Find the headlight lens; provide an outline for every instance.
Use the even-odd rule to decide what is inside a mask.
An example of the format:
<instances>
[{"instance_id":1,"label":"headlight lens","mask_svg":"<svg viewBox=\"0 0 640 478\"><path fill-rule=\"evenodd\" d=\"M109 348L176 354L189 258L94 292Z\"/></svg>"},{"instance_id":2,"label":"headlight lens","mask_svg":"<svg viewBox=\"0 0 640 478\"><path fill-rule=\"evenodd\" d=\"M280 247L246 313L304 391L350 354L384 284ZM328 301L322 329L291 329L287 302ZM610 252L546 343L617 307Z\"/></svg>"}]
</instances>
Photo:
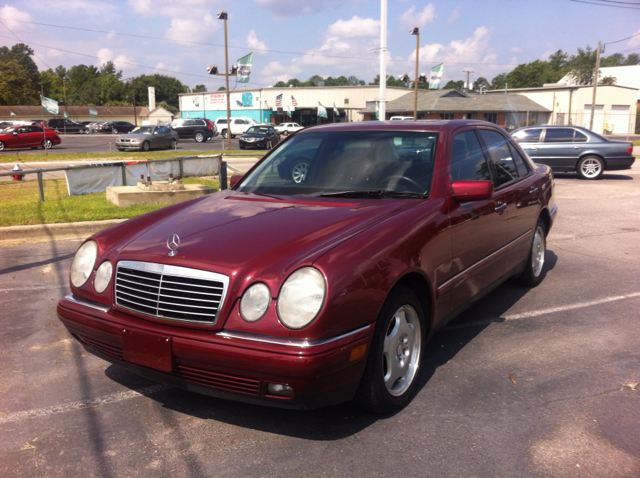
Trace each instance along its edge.
<instances>
[{"instance_id":1,"label":"headlight lens","mask_svg":"<svg viewBox=\"0 0 640 478\"><path fill-rule=\"evenodd\" d=\"M95 241L87 241L79 248L74 257L71 268L71 282L76 287L82 287L88 279L93 269L97 256L97 245Z\"/></svg>"},{"instance_id":2,"label":"headlight lens","mask_svg":"<svg viewBox=\"0 0 640 478\"><path fill-rule=\"evenodd\" d=\"M110 282L113 272L113 268L111 262L107 260L102 263L98 268L94 280L94 287L97 293L101 293L105 291Z\"/></svg>"},{"instance_id":3,"label":"headlight lens","mask_svg":"<svg viewBox=\"0 0 640 478\"><path fill-rule=\"evenodd\" d=\"M296 271L288 277L281 289L278 300L277 309L278 315L283 324L292 329L297 329L305 327L315 318L323 304L326 293L326 284L323 276L316 268L306 267Z\"/></svg>"},{"instance_id":4,"label":"headlight lens","mask_svg":"<svg viewBox=\"0 0 640 478\"><path fill-rule=\"evenodd\" d=\"M247 289L243 295L240 305L240 312L243 319L249 322L254 322L260 319L266 312L269 306L271 298L271 294L269 289L264 283L256 283Z\"/></svg>"}]
</instances>

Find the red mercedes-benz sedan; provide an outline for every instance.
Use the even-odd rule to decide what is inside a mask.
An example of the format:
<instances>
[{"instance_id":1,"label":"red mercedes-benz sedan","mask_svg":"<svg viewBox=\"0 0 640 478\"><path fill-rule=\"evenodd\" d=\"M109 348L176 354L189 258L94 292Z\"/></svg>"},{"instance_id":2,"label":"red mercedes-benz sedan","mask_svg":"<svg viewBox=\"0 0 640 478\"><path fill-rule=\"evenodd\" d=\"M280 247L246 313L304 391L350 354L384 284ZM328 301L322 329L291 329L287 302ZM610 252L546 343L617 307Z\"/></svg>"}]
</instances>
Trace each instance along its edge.
<instances>
[{"instance_id":1,"label":"red mercedes-benz sedan","mask_svg":"<svg viewBox=\"0 0 640 478\"><path fill-rule=\"evenodd\" d=\"M61 139L56 131L51 130L34 125L20 125L13 127L7 128L0 133L0 152L6 149L25 148L35 149L41 147L48 150L52 147L61 143Z\"/></svg>"},{"instance_id":2,"label":"red mercedes-benz sedan","mask_svg":"<svg viewBox=\"0 0 640 478\"><path fill-rule=\"evenodd\" d=\"M442 326L502 282L513 277L526 286L536 286L544 275L546 237L556 214L553 196L554 179L549 167L534 164L504 129L483 121L420 121L416 122L366 122L312 127L290 135L241 178L232 177L232 189L171 206L130 220L89 237L77 251L70 271L71 293L59 302L58 315L70 332L89 352L151 379L212 396L282 407L311 408L355 399L367 409L385 414L404 407L415 394L428 339ZM293 180L288 164L304 160L309 164L304 176Z\"/></svg>"}]
</instances>

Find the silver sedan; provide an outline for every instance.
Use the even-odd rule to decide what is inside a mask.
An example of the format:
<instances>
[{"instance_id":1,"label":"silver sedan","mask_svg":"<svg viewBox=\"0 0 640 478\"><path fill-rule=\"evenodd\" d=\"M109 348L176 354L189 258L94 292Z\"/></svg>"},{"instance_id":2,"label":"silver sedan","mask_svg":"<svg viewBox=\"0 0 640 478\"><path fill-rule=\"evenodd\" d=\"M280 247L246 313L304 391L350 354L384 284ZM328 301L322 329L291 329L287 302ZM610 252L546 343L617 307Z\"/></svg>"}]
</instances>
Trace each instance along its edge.
<instances>
[{"instance_id":1,"label":"silver sedan","mask_svg":"<svg viewBox=\"0 0 640 478\"><path fill-rule=\"evenodd\" d=\"M147 151L151 149L167 149L165 148L175 149L179 140L178 133L167 126L150 126L140 126L134 129L131 133L122 136L115 142L116 148L120 151L128 151L132 150Z\"/></svg>"}]
</instances>

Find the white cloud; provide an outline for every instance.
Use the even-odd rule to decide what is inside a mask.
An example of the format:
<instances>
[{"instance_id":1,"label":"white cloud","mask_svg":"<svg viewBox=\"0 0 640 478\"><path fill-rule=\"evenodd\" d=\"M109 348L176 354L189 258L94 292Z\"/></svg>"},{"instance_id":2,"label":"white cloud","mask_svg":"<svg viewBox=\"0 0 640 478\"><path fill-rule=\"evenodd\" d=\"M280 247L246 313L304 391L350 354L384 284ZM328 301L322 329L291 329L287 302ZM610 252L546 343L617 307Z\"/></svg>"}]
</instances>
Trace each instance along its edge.
<instances>
[{"instance_id":1,"label":"white cloud","mask_svg":"<svg viewBox=\"0 0 640 478\"><path fill-rule=\"evenodd\" d=\"M131 68L135 62L132 58L122 54L116 57L113 51L108 48L101 48L97 53L96 66L100 67L101 66L108 61L112 61L117 69Z\"/></svg>"},{"instance_id":2,"label":"white cloud","mask_svg":"<svg viewBox=\"0 0 640 478\"><path fill-rule=\"evenodd\" d=\"M434 21L438 16L435 12L435 4L430 3L421 11L416 12L416 7L413 6L401 15L401 21L404 26L410 28L414 26L423 27L428 23Z\"/></svg>"},{"instance_id":3,"label":"white cloud","mask_svg":"<svg viewBox=\"0 0 640 478\"><path fill-rule=\"evenodd\" d=\"M302 71L297 65L291 65L287 67L283 66L279 61L274 61L267 64L260 72L261 78L261 82L265 82L271 84L277 83L279 81L286 81L294 77Z\"/></svg>"},{"instance_id":4,"label":"white cloud","mask_svg":"<svg viewBox=\"0 0 640 478\"><path fill-rule=\"evenodd\" d=\"M21 11L14 7L9 5L5 5L4 7L0 8L0 18L6 25L9 29L14 30L24 30L25 28L34 27L31 25L25 24L21 22L32 21L30 14L26 12Z\"/></svg>"},{"instance_id":5,"label":"white cloud","mask_svg":"<svg viewBox=\"0 0 640 478\"><path fill-rule=\"evenodd\" d=\"M250 48L258 50L267 50L267 48L266 44L258 39L256 32L252 29L249 33L247 37L247 44L248 48ZM263 53L267 53L265 52L260 52Z\"/></svg>"},{"instance_id":6,"label":"white cloud","mask_svg":"<svg viewBox=\"0 0 640 478\"><path fill-rule=\"evenodd\" d=\"M514 53L518 53L522 52L522 49L518 47L513 47L509 50Z\"/></svg>"},{"instance_id":7,"label":"white cloud","mask_svg":"<svg viewBox=\"0 0 640 478\"><path fill-rule=\"evenodd\" d=\"M380 33L380 21L370 18L362 18L355 16L350 20L340 20L329 26L328 33L328 37L345 37L350 38L366 36L378 36Z\"/></svg>"},{"instance_id":8,"label":"white cloud","mask_svg":"<svg viewBox=\"0 0 640 478\"><path fill-rule=\"evenodd\" d=\"M336 6L340 4L347 3L358 4L361 0L255 0L256 4L265 10L269 11L278 20L304 15L311 15L316 13Z\"/></svg>"},{"instance_id":9,"label":"white cloud","mask_svg":"<svg viewBox=\"0 0 640 478\"><path fill-rule=\"evenodd\" d=\"M175 17L171 19L171 26L167 31L165 37L168 38L178 40L188 39L190 41L203 41L208 38L211 34L219 28L217 19L207 12L204 16L197 18L190 17L188 18L179 18Z\"/></svg>"},{"instance_id":10,"label":"white cloud","mask_svg":"<svg viewBox=\"0 0 640 478\"><path fill-rule=\"evenodd\" d=\"M180 72L181 68L178 66L171 66L167 65L161 62L157 64L156 63L155 68L159 70L166 70L174 72Z\"/></svg>"},{"instance_id":11,"label":"white cloud","mask_svg":"<svg viewBox=\"0 0 640 478\"><path fill-rule=\"evenodd\" d=\"M634 35L638 35L633 37L632 37L627 44L628 47L631 48L639 47L640 45L640 29L638 29L634 34Z\"/></svg>"},{"instance_id":12,"label":"white cloud","mask_svg":"<svg viewBox=\"0 0 640 478\"><path fill-rule=\"evenodd\" d=\"M459 6L455 8L454 9L450 15L449 18L447 22L448 24L452 24L458 21L460 17L460 13L462 8L463 7Z\"/></svg>"}]
</instances>

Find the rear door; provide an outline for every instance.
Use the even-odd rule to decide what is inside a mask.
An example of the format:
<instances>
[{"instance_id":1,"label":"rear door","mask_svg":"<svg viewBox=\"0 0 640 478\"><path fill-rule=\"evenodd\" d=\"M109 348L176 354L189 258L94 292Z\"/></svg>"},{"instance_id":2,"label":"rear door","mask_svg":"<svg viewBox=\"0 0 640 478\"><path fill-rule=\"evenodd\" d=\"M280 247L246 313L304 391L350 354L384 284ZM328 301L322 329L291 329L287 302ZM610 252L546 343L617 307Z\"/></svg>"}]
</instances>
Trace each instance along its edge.
<instances>
[{"instance_id":1,"label":"rear door","mask_svg":"<svg viewBox=\"0 0 640 478\"><path fill-rule=\"evenodd\" d=\"M505 269L506 254L503 250L508 238L506 192L497 190L490 199L461 203L453 202L453 207L449 214L451 227L452 253L452 277L439 287L439 293L451 293L451 310L454 311L472 299L503 276ZM451 177L453 181L462 180L492 180L491 168L475 129L472 128L456 132L451 145Z\"/></svg>"},{"instance_id":2,"label":"rear door","mask_svg":"<svg viewBox=\"0 0 640 478\"><path fill-rule=\"evenodd\" d=\"M527 258L533 230L537 221L541 195L541 191L537 179L530 166L510 140L498 131L485 129L481 129L479 132L491 162L496 192L501 193L506 206L507 226L506 257L505 272L509 272Z\"/></svg>"}]
</instances>

